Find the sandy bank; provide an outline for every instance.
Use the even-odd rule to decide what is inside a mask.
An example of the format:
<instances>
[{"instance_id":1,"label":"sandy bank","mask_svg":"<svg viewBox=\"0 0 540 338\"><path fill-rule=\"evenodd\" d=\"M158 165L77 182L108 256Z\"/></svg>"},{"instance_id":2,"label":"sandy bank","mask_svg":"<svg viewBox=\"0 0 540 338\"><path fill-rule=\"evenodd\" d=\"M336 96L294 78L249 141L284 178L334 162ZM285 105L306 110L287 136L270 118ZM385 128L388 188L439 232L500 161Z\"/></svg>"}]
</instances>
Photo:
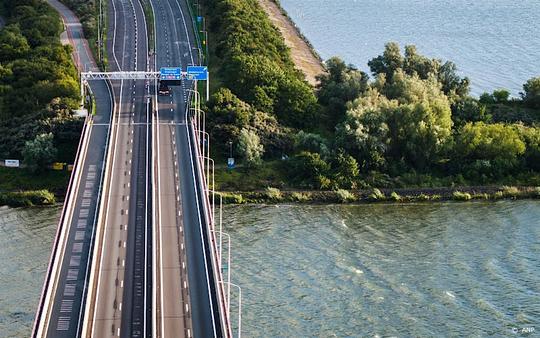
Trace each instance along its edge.
<instances>
[{"instance_id":1,"label":"sandy bank","mask_svg":"<svg viewBox=\"0 0 540 338\"><path fill-rule=\"evenodd\" d=\"M319 58L315 55L310 47L300 35L294 24L290 21L288 17L283 14L279 6L273 0L259 0L260 5L268 15L271 21L280 31L285 41L285 43L291 50L291 54L293 61L298 69L302 71L306 75L306 79L310 84L314 85L317 83L316 76L324 72L324 68Z\"/></svg>"}]
</instances>

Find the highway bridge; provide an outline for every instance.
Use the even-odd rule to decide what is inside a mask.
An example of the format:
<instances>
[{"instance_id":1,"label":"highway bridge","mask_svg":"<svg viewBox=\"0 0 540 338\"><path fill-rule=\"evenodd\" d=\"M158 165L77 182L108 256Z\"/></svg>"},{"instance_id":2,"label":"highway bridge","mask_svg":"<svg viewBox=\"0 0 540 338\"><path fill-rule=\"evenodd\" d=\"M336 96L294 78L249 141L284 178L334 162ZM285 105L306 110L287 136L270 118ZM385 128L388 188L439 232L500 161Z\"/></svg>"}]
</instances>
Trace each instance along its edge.
<instances>
[{"instance_id":1,"label":"highway bridge","mask_svg":"<svg viewBox=\"0 0 540 338\"><path fill-rule=\"evenodd\" d=\"M232 325L230 318L231 289L230 262L225 262L225 256L230 257L230 240L221 231L221 217L216 217L214 189L208 137L204 129L204 112L200 110L201 98L196 89L198 83L184 74L181 86L171 87L171 95L158 96L159 69L166 67L186 68L200 63L200 47L192 14L185 0L147 0L153 14L153 28L147 24L141 0L108 0L108 38L107 45L109 65L107 72L99 72L82 34L82 28L74 14L57 0L47 0L62 16L82 80L88 85L87 91L95 98L95 113L86 118L55 240L31 337L231 337L241 332L241 310L238 315L238 324ZM154 45L150 46L148 30L153 30L155 38ZM222 270L226 264L228 277L224 280Z\"/></svg>"}]
</instances>

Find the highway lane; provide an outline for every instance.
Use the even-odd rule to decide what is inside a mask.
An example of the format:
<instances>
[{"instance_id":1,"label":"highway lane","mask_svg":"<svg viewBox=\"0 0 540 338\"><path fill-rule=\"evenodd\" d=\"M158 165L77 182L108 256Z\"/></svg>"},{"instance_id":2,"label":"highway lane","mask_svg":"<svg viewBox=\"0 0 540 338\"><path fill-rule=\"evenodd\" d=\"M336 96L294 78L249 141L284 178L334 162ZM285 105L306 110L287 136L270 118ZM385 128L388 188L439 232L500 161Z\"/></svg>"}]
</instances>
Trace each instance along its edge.
<instances>
[{"instance_id":1,"label":"highway lane","mask_svg":"<svg viewBox=\"0 0 540 338\"><path fill-rule=\"evenodd\" d=\"M99 337L110 336L135 337L148 336L147 323L147 291L151 284L146 284L147 242L146 230L149 224L147 216L150 212L148 159L150 155L150 137L147 112L145 101L147 90L145 81L124 80L114 84L114 90L118 98L114 127L116 128L113 141L110 179L104 192L104 212L98 239L99 250L96 250L91 298L93 303L89 305L87 313L88 330L84 332L90 336ZM142 8L137 0L111 0L109 6L109 48L112 71L129 70L147 70L147 37L146 26Z\"/></svg>"},{"instance_id":2,"label":"highway lane","mask_svg":"<svg viewBox=\"0 0 540 338\"><path fill-rule=\"evenodd\" d=\"M112 94L107 84L103 80L90 83L92 92L96 95L96 115L87 120L86 129L86 141L81 143L81 152L78 161L80 180L72 179L66 200L57 235L58 248L54 247L34 327L33 336L64 337L74 337L81 328L82 310L84 306L86 281L88 276L88 266L90 262L96 210L99 200L100 184L103 174L105 150L109 131L108 123L112 115ZM98 70L84 38L81 26L76 16L62 4L55 0L48 1L62 16L70 43L74 48L75 59L80 70Z\"/></svg>"},{"instance_id":3,"label":"highway lane","mask_svg":"<svg viewBox=\"0 0 540 338\"><path fill-rule=\"evenodd\" d=\"M154 97L158 108L156 115L156 150L155 162L157 195L156 212L156 241L157 245L156 284L156 324L155 331L157 337L192 337L191 308L187 271L186 248L183 231L182 212L180 205L180 193L178 177L178 157L176 152L175 125L175 111L178 106L178 99L183 105L184 93L177 89L173 89L172 97ZM174 23L175 19L168 3L155 1L151 3L154 11L155 22L158 32L156 36L156 49L157 55L155 61L157 68L168 66L182 67L182 63L177 45L180 41L177 34L177 28Z\"/></svg>"},{"instance_id":4,"label":"highway lane","mask_svg":"<svg viewBox=\"0 0 540 338\"><path fill-rule=\"evenodd\" d=\"M186 112L187 90L193 86L190 81L184 81L182 87L173 89L172 97L159 97L158 111L160 124L174 122L174 138L172 142L175 147L178 159L178 178L176 182L180 184L181 219L186 253L188 282L191 308L188 314L192 320L193 337L219 337L223 336L219 321L218 304L215 294L215 283L212 267L206 221L202 213L204 209L203 189L194 182L199 179L197 169L193 137L186 123ZM159 32L156 40L157 64L158 68L164 66L180 66L185 70L188 65L197 63L197 50L194 43L193 25L186 4L183 0L152 0L156 25ZM171 307L180 305L176 298L166 298L163 307ZM176 246L171 246L169 252L176 252ZM167 336L168 331L165 327L163 336ZM181 282L181 278L176 278L175 283Z\"/></svg>"}]
</instances>

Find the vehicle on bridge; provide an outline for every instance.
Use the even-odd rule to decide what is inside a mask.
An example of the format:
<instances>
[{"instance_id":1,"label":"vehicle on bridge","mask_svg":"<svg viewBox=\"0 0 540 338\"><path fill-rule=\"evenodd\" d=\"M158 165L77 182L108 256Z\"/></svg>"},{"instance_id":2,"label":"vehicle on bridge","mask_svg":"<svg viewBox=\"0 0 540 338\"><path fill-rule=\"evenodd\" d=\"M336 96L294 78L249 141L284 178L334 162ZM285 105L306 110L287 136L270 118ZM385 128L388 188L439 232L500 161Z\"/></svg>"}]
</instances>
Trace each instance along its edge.
<instances>
[{"instance_id":1,"label":"vehicle on bridge","mask_svg":"<svg viewBox=\"0 0 540 338\"><path fill-rule=\"evenodd\" d=\"M169 96L171 93L170 89L168 85L162 81L160 81L159 84L158 94L164 96Z\"/></svg>"}]
</instances>

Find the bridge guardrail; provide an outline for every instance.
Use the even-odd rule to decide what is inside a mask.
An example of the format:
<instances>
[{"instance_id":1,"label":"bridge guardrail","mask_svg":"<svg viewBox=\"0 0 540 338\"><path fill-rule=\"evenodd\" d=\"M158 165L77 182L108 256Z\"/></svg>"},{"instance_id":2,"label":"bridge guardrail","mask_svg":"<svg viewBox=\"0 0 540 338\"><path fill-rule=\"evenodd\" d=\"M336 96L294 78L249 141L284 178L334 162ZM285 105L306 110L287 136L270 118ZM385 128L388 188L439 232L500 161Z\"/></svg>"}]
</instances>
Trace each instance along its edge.
<instances>
[{"instance_id":1,"label":"bridge guardrail","mask_svg":"<svg viewBox=\"0 0 540 338\"><path fill-rule=\"evenodd\" d=\"M230 323L228 310L224 287L223 286L223 277L220 268L221 264L217 261L218 251L216 243L215 232L213 228L214 224L214 220L212 214L212 208L208 193L209 189L204 171L204 163L202 162L202 158L200 146L200 139L196 130L197 119L193 118L188 124L191 132L194 138L195 148L197 152L196 161L197 170L202 186L203 184L204 204L204 216L207 229L206 229L212 250L211 251L211 262L213 269L214 278L216 285L216 289L218 289L217 296L219 303L220 320L227 333L226 337L232 337L232 329ZM188 103L190 106L192 100L191 93L188 97ZM199 92L193 92L197 94Z\"/></svg>"},{"instance_id":2,"label":"bridge guardrail","mask_svg":"<svg viewBox=\"0 0 540 338\"><path fill-rule=\"evenodd\" d=\"M89 141L89 133L90 135L92 118L88 116L85 121L77 149L77 154L74 164L74 168L70 177L66 195L63 205L62 210L54 240L51 254L46 272L39 303L35 318L31 336L36 338L39 333L43 331L44 322L46 322L49 314L49 310L42 319L44 308L50 300L50 292L55 288L49 288L52 276L57 274L56 270L58 269L56 257L59 255L58 247L64 237L66 229L66 221L71 219L70 211L73 199L77 194L75 189L78 185L80 178L85 156L81 156L81 149L87 149ZM63 251L59 254L63 255Z\"/></svg>"}]
</instances>

